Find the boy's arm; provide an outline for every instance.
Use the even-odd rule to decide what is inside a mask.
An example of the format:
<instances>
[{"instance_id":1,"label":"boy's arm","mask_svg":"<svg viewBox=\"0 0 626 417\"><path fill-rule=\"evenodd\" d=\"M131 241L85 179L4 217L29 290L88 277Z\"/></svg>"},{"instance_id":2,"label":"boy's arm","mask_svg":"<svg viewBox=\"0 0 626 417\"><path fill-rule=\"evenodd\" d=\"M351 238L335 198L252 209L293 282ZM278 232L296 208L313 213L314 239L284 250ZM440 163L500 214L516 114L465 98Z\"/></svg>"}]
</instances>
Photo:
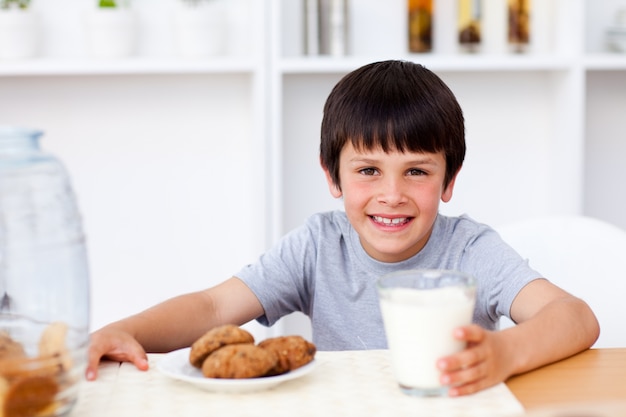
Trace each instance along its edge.
<instances>
[{"instance_id":1,"label":"boy's arm","mask_svg":"<svg viewBox=\"0 0 626 417\"><path fill-rule=\"evenodd\" d=\"M165 352L189 346L209 329L224 324L243 324L262 315L264 311L259 301L252 291L239 278L233 277L218 285L207 290L186 294L169 299L142 312L106 326L92 334L89 352L87 375L88 379L95 379L99 361L103 357L115 360L133 362L139 369L147 369L147 365L145 352Z\"/></svg>"},{"instance_id":2,"label":"boy's arm","mask_svg":"<svg viewBox=\"0 0 626 417\"><path fill-rule=\"evenodd\" d=\"M569 294L545 279L538 279L525 286L516 297L511 307L511 316L518 325L511 329L508 335L515 346L514 365L512 374L518 374L575 354L590 347L597 339L599 335L599 324L594 314L590 308L584 301Z\"/></svg>"},{"instance_id":3,"label":"boy's arm","mask_svg":"<svg viewBox=\"0 0 626 417\"><path fill-rule=\"evenodd\" d=\"M259 301L251 290L238 278L233 277L214 287L201 291L183 295L169 299L136 315L115 324L123 327L149 352L167 352L189 346L203 334L211 328L224 324L243 324L262 315L264 311Z\"/></svg>"}]
</instances>

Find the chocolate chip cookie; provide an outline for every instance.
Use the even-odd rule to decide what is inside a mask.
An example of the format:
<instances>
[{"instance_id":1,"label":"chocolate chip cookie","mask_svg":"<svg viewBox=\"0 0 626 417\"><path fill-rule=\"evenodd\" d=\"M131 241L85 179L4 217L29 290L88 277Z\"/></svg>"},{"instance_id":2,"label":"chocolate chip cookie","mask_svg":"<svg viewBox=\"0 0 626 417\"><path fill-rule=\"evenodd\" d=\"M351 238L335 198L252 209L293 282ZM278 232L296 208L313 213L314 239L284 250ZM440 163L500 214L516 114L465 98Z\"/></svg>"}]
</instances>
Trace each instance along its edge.
<instances>
[{"instance_id":1,"label":"chocolate chip cookie","mask_svg":"<svg viewBox=\"0 0 626 417\"><path fill-rule=\"evenodd\" d=\"M266 339L259 343L258 346L264 349L275 352L278 358L276 366L269 371L269 375L277 375L291 371L305 365L313 360L316 352L316 346L300 336L296 335L284 336Z\"/></svg>"},{"instance_id":2,"label":"chocolate chip cookie","mask_svg":"<svg viewBox=\"0 0 626 417\"><path fill-rule=\"evenodd\" d=\"M230 324L213 328L202 336L192 344L189 357L190 364L198 368L202 368L202 365L206 358L218 349L227 345L236 344L254 344L254 337L249 332L235 325Z\"/></svg>"},{"instance_id":3,"label":"chocolate chip cookie","mask_svg":"<svg viewBox=\"0 0 626 417\"><path fill-rule=\"evenodd\" d=\"M275 366L278 361L277 355L272 351L261 348L253 344L232 344L220 348L207 357L202 366L202 372L205 377L212 378L231 378L235 379L252 378L260 377L264 376Z\"/></svg>"}]
</instances>

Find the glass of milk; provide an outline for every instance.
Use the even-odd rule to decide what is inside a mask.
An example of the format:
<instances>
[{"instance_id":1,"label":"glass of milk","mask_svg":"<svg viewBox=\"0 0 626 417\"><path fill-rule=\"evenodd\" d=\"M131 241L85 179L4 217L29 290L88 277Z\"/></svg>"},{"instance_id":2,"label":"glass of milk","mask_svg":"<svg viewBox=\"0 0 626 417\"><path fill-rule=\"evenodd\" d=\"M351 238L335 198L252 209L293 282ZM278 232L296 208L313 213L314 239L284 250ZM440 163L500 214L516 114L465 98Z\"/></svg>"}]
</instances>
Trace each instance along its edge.
<instances>
[{"instance_id":1,"label":"glass of milk","mask_svg":"<svg viewBox=\"0 0 626 417\"><path fill-rule=\"evenodd\" d=\"M450 270L406 270L392 273L381 277L377 282L381 311L391 357L391 362L394 375L404 393L415 396L446 396L448 389L440 384L440 372L436 366L436 360L459 351L465 348L465 342L456 340L453 336L454 328L471 324L475 302L476 287L474 278L462 272Z\"/></svg>"}]
</instances>

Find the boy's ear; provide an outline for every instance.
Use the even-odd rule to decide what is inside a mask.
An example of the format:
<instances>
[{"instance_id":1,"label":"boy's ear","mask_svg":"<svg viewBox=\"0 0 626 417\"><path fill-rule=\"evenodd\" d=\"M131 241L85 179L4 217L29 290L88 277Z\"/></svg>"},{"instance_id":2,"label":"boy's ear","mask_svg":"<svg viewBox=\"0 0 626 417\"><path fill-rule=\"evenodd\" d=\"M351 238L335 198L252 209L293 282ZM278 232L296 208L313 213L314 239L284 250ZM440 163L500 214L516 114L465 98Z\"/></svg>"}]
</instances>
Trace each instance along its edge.
<instances>
[{"instance_id":1,"label":"boy's ear","mask_svg":"<svg viewBox=\"0 0 626 417\"><path fill-rule=\"evenodd\" d=\"M329 170L320 162L321 165L324 172L329 189L329 190L331 194L334 198L339 198L342 196L342 192L339 186L336 185L333 181L330 174Z\"/></svg>"},{"instance_id":2,"label":"boy's ear","mask_svg":"<svg viewBox=\"0 0 626 417\"><path fill-rule=\"evenodd\" d=\"M460 171L460 168L459 168L448 184L446 188L443 191L441 198L441 200L445 203L449 202L451 200L456 179Z\"/></svg>"}]
</instances>

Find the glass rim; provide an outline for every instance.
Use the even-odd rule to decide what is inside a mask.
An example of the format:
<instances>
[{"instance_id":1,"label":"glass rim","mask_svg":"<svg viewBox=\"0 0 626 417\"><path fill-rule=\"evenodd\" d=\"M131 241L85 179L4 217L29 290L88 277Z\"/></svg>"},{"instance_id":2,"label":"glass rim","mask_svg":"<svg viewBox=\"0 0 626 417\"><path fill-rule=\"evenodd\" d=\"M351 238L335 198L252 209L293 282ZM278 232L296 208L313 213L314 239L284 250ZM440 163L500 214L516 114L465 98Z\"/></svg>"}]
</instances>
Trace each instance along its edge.
<instances>
[{"instance_id":1,"label":"glass rim","mask_svg":"<svg viewBox=\"0 0 626 417\"><path fill-rule=\"evenodd\" d=\"M418 268L414 269L406 269L394 271L380 276L376 281L376 287L380 290L388 289L394 287L384 284L388 281L400 276L419 275L423 276L426 279L436 280L446 276L455 276L465 280L464 286L469 287L476 287L476 280L474 276L466 272L458 270L452 269L422 268ZM426 289L431 287L426 287Z\"/></svg>"}]
</instances>

